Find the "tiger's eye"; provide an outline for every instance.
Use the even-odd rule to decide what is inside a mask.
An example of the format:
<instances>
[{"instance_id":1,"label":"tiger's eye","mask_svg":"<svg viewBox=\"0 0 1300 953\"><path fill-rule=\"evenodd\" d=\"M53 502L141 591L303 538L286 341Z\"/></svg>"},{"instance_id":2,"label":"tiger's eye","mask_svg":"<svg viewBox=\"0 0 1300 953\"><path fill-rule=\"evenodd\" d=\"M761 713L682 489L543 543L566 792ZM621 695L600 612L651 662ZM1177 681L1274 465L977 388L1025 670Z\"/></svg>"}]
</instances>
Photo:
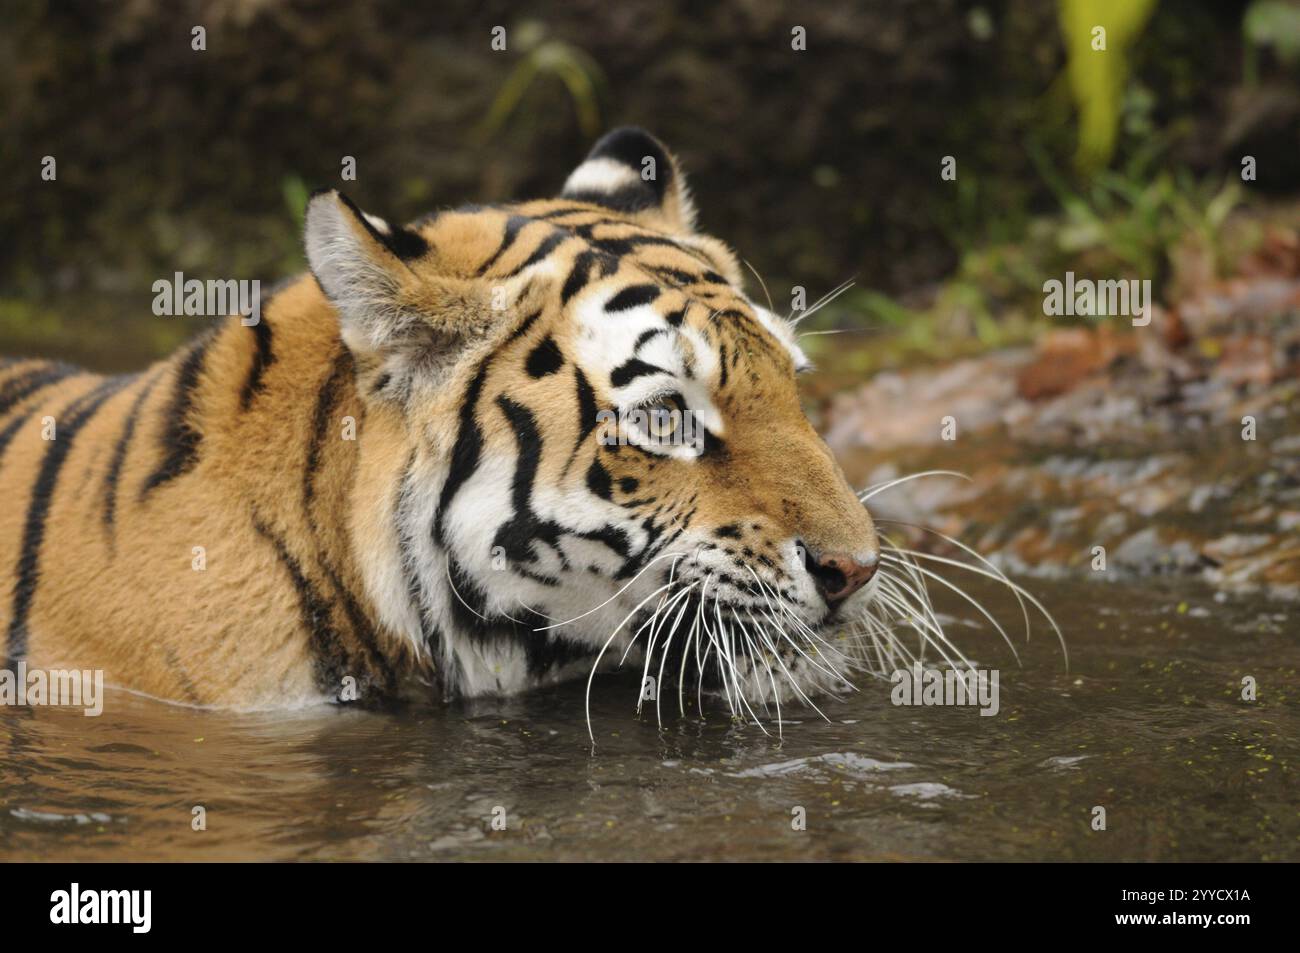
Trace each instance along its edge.
<instances>
[{"instance_id":1,"label":"tiger's eye","mask_svg":"<svg viewBox=\"0 0 1300 953\"><path fill-rule=\"evenodd\" d=\"M647 427L650 437L659 442L667 442L673 439L682 426L683 407L681 398L676 395L670 395L656 401L646 408L648 421Z\"/></svg>"}]
</instances>

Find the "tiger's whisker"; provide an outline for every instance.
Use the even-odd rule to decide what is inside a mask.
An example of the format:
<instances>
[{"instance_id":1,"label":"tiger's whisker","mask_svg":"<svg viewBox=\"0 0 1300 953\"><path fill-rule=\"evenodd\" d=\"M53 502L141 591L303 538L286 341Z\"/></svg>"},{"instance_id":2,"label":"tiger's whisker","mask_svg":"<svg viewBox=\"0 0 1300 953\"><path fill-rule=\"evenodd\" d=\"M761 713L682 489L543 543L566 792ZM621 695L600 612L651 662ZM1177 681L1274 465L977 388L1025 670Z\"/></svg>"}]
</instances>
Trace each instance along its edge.
<instances>
[{"instance_id":1,"label":"tiger's whisker","mask_svg":"<svg viewBox=\"0 0 1300 953\"><path fill-rule=\"evenodd\" d=\"M930 533L963 551L977 560L994 573L1003 584L1010 584L1011 580L994 564L971 547L942 532L923 525L894 520L880 520L895 525L900 525ZM1010 588L1021 610L1024 623L1027 642L1031 634L1031 624L1026 601L1015 588ZM891 545L897 552L899 547L890 540ZM908 550L907 555L912 555Z\"/></svg>"},{"instance_id":2,"label":"tiger's whisker","mask_svg":"<svg viewBox=\"0 0 1300 953\"><path fill-rule=\"evenodd\" d=\"M931 570L918 566L917 569L926 576L943 585L963 598L986 618L999 633L1008 646L1016 660L1017 664L1021 664L1018 653L1005 630L984 606L958 586ZM894 559L895 557L890 554L882 554L882 559Z\"/></svg>"},{"instance_id":3,"label":"tiger's whisker","mask_svg":"<svg viewBox=\"0 0 1300 953\"><path fill-rule=\"evenodd\" d=\"M768 676L769 683L772 690L772 696L776 707L777 717L778 737L783 739L783 720L781 708L781 696L776 684L775 678L770 664L764 655L761 659ZM768 654L772 654L769 649Z\"/></svg>"},{"instance_id":4,"label":"tiger's whisker","mask_svg":"<svg viewBox=\"0 0 1300 953\"><path fill-rule=\"evenodd\" d=\"M764 293L768 306L769 311L775 314L776 310L766 284L762 277L754 266L746 259L742 259L744 264L748 268L758 281Z\"/></svg>"},{"instance_id":5,"label":"tiger's whisker","mask_svg":"<svg viewBox=\"0 0 1300 953\"><path fill-rule=\"evenodd\" d=\"M636 710L639 715L642 711L644 699L644 688L653 656L657 637L663 626L662 622L656 628L652 629L645 653L645 657ZM673 621L668 636L669 640L680 623L681 618L689 606L689 602L685 598L697 584L693 582L680 592L678 599L681 603L681 607ZM656 701L659 693L656 690Z\"/></svg>"},{"instance_id":6,"label":"tiger's whisker","mask_svg":"<svg viewBox=\"0 0 1300 953\"><path fill-rule=\"evenodd\" d=\"M673 583L670 582L649 595L630 612L614 629L603 645L594 662L587 681L585 700L587 725L590 739L594 745L594 734L590 714L590 690L601 660L623 626L643 605Z\"/></svg>"},{"instance_id":7,"label":"tiger's whisker","mask_svg":"<svg viewBox=\"0 0 1300 953\"><path fill-rule=\"evenodd\" d=\"M829 304L856 284L856 278L847 280L819 299L796 318L793 317L793 310L785 317L792 327L796 327L804 320L825 306Z\"/></svg>"},{"instance_id":8,"label":"tiger's whisker","mask_svg":"<svg viewBox=\"0 0 1300 953\"><path fill-rule=\"evenodd\" d=\"M557 628L580 620L594 613L615 600L639 580L641 576L660 560L668 558L680 558L686 555L685 553L665 553L651 559L631 580L605 601L581 614L565 621L546 626L535 628L535 632Z\"/></svg>"},{"instance_id":9,"label":"tiger's whisker","mask_svg":"<svg viewBox=\"0 0 1300 953\"><path fill-rule=\"evenodd\" d=\"M660 651L660 662L655 689L656 715L657 722L662 729L661 701L663 690L663 676L668 658L668 651L677 629L676 623L669 633ZM691 627L686 634L687 643L698 625L700 608L706 595L709 579L706 577L696 604L696 615ZM685 649L682 655L685 659Z\"/></svg>"},{"instance_id":10,"label":"tiger's whisker","mask_svg":"<svg viewBox=\"0 0 1300 953\"><path fill-rule=\"evenodd\" d=\"M864 503L877 494L912 480L932 476L952 476L972 482L972 478L965 474L957 471L941 470L931 470L916 473L871 486L859 493L857 498ZM877 519L877 522L897 522Z\"/></svg>"},{"instance_id":11,"label":"tiger's whisker","mask_svg":"<svg viewBox=\"0 0 1300 953\"><path fill-rule=\"evenodd\" d=\"M486 616L479 612L468 604L459 593L455 586L451 573L451 565L449 560L446 564L446 577L448 585L452 592L465 608L480 619L484 621L489 621Z\"/></svg>"},{"instance_id":12,"label":"tiger's whisker","mask_svg":"<svg viewBox=\"0 0 1300 953\"><path fill-rule=\"evenodd\" d=\"M1022 596L1042 614L1052 627L1061 646L1068 672L1068 653L1063 634L1054 618L1041 602L1029 592L999 572L990 572L969 564L928 553L899 549L898 551L915 558L920 558L953 566L998 581L1015 593Z\"/></svg>"},{"instance_id":13,"label":"tiger's whisker","mask_svg":"<svg viewBox=\"0 0 1300 953\"><path fill-rule=\"evenodd\" d=\"M943 656L946 662L954 668L958 667L946 649L951 648L957 655L968 669L974 669L973 665L948 639L939 624L922 613L911 612L912 619L924 623L930 634L928 640ZM908 614L909 607L905 601L893 594L888 594L883 590L879 594L881 599L894 603L902 614ZM907 585L897 580L891 580L894 584L902 587L903 591L912 592ZM921 628L914 626L918 632L924 632ZM918 598L913 591L912 598Z\"/></svg>"},{"instance_id":14,"label":"tiger's whisker","mask_svg":"<svg viewBox=\"0 0 1300 953\"><path fill-rule=\"evenodd\" d=\"M653 631L648 644L653 645L658 631L662 629L662 625L667 613L671 612L672 608L687 595L691 587L687 587L676 592L666 593L648 621L637 629L637 637L649 625L658 621L658 625ZM619 662L620 667L625 663L635 643L635 636L625 648L624 653ZM668 585L672 585L671 579Z\"/></svg>"},{"instance_id":15,"label":"tiger's whisker","mask_svg":"<svg viewBox=\"0 0 1300 953\"><path fill-rule=\"evenodd\" d=\"M784 632L783 628L778 625L777 627L787 639L793 648L812 664L816 666L831 677L847 681L837 672L830 672L805 653L799 645ZM758 585L760 593L771 609L772 605L771 600L768 596L766 587L751 567L746 567ZM775 625L775 618L771 619ZM799 623L798 619L794 620Z\"/></svg>"},{"instance_id":16,"label":"tiger's whisker","mask_svg":"<svg viewBox=\"0 0 1300 953\"><path fill-rule=\"evenodd\" d=\"M956 666L942 642L937 640L934 635L936 627L933 622L907 602L908 596L903 594L906 590L893 587L898 585L897 580L884 580L877 596L884 605L890 608L908 625L918 634L923 645L933 645L950 665Z\"/></svg>"},{"instance_id":17,"label":"tiger's whisker","mask_svg":"<svg viewBox=\"0 0 1300 953\"><path fill-rule=\"evenodd\" d=\"M802 690L780 656L779 650L771 636L761 624L754 620L752 614L750 614L751 621L766 639L778 664L781 668L794 690L804 702L815 710L824 719L828 722L831 721L821 710ZM795 645L786 633L779 631L783 638L792 645Z\"/></svg>"}]
</instances>

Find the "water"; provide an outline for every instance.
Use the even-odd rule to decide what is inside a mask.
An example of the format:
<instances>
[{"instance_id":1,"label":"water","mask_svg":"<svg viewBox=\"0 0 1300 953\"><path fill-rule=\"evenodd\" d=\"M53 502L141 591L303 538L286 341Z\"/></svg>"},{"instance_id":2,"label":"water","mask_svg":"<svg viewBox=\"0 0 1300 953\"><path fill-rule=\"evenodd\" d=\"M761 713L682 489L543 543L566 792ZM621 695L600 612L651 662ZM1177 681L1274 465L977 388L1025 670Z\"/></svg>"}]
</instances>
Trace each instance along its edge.
<instances>
[{"instance_id":1,"label":"water","mask_svg":"<svg viewBox=\"0 0 1300 953\"><path fill-rule=\"evenodd\" d=\"M731 721L717 709L705 721L666 714L664 728L633 715L636 676L598 679L593 695L594 752L587 736L581 684L523 698L377 712L335 707L283 715L199 712L113 691L98 719L61 708L0 710L0 860L105 860L814 859L1293 860L1300 857L1297 785L1297 606L1238 598L1220 605L1208 590L1058 584L1034 586L1064 623L1071 670L1045 629L1021 647L1022 669L989 630L956 623L959 644L982 666L1001 668L1001 712L984 718L975 709L894 707L887 682L866 683L857 695L824 704L829 723L810 712L789 713L783 740ZM992 589L978 592L1006 620L1019 620L1018 610ZM1259 701L1240 700L1242 677L1257 679ZM195 805L206 808L207 831L190 829ZM1107 831L1092 831L1093 807L1105 807ZM796 807L806 814L806 831L791 829ZM494 811L504 808L508 829L493 830Z\"/></svg>"}]
</instances>

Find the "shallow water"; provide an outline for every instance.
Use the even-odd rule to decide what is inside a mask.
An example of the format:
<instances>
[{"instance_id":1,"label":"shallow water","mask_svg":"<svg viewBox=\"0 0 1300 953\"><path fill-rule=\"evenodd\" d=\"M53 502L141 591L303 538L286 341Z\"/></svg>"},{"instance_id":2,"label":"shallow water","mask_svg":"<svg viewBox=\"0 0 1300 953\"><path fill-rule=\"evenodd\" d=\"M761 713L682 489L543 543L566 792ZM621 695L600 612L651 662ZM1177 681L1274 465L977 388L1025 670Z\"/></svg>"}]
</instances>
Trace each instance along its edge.
<instances>
[{"instance_id":1,"label":"shallow water","mask_svg":"<svg viewBox=\"0 0 1300 953\"><path fill-rule=\"evenodd\" d=\"M1000 713L982 718L975 708L893 706L888 682L866 682L858 693L822 706L830 720L787 710L783 740L729 720L715 702L708 719L670 717L665 699L663 729L633 713L637 679L615 675L598 679L592 695L596 748L588 741L581 683L519 699L376 712L342 708L273 715L200 712L112 691L99 718L53 708L0 710L0 858L7 860L413 859L819 859L1294 860L1300 856L1296 770L1300 728L1296 605L1236 599L1218 604L1208 591L1098 584L1035 586L1066 629L1071 669L1045 627L1020 649L1020 669L992 631L955 622L956 641L980 666L1000 668ZM1019 621L1019 610L992 589L977 591L1007 621ZM1258 701L1240 700L1243 676L1257 679ZM1106 831L1091 830L1094 805L1106 807ZM190 829L195 805L206 808L207 830ZM799 807L806 813L806 830L791 829ZM503 808L507 829L492 828Z\"/></svg>"}]
</instances>

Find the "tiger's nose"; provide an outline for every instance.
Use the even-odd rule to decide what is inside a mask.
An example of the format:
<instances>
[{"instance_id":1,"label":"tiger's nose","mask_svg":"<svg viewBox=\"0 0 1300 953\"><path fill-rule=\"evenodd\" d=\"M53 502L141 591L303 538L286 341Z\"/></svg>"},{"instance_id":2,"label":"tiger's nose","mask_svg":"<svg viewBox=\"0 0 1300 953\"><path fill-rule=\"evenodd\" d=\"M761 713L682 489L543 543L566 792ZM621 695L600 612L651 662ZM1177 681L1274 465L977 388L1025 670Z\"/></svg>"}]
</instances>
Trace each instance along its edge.
<instances>
[{"instance_id":1,"label":"tiger's nose","mask_svg":"<svg viewBox=\"0 0 1300 953\"><path fill-rule=\"evenodd\" d=\"M875 575L880 559L876 553L871 553L863 562L850 555L841 553L815 553L805 548L805 567L812 577L818 590L831 606L841 603L864 586Z\"/></svg>"}]
</instances>

